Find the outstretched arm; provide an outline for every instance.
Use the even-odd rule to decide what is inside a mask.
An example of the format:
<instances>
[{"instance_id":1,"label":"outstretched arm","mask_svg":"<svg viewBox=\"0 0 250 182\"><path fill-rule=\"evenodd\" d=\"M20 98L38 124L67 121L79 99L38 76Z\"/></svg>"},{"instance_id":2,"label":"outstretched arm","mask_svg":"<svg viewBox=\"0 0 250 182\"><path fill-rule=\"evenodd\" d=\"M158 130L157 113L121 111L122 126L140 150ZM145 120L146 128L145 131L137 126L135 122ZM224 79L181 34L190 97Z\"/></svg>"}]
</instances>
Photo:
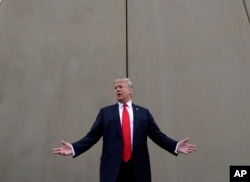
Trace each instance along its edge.
<instances>
[{"instance_id":1,"label":"outstretched arm","mask_svg":"<svg viewBox=\"0 0 250 182\"><path fill-rule=\"evenodd\" d=\"M188 143L189 139L190 138L185 138L187 139L182 140L178 143L177 150L177 152L184 154L188 154L198 150L198 147L196 145L190 144Z\"/></svg>"},{"instance_id":2,"label":"outstretched arm","mask_svg":"<svg viewBox=\"0 0 250 182\"><path fill-rule=\"evenodd\" d=\"M67 156L71 155L71 156L73 155L72 146L71 144L62 140L61 141L62 146L57 148L55 148L51 151L53 151L53 154L57 154Z\"/></svg>"}]
</instances>

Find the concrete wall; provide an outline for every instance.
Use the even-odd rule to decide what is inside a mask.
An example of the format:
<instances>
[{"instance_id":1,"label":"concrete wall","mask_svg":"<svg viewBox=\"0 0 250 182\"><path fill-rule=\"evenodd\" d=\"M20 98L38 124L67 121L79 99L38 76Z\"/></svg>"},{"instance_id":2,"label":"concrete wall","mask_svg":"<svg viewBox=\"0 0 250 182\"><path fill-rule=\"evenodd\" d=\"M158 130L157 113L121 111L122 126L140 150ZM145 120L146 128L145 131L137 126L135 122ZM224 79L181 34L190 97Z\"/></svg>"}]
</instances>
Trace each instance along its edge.
<instances>
[{"instance_id":1,"label":"concrete wall","mask_svg":"<svg viewBox=\"0 0 250 182\"><path fill-rule=\"evenodd\" d=\"M187 136L199 146L199 152L188 157L184 156L174 158L152 144L151 153L153 177L157 182L168 181L201 181L205 182L218 181L229 181L229 165L250 165L248 139L250 135L249 129L250 125L250 115L248 111L250 107L250 29L242 2L231 0L219 1L215 0L207 1L200 0L182 1L159 0L153 1L148 0L142 5L141 1L136 0L130 5L129 16L129 56L130 64L129 73L134 82L136 91L134 100L149 107L162 129L179 140Z\"/></svg>"},{"instance_id":2,"label":"concrete wall","mask_svg":"<svg viewBox=\"0 0 250 182\"><path fill-rule=\"evenodd\" d=\"M89 153L75 160L52 155L51 149L59 145L61 140L74 141L86 134L93 122L100 107L115 101L113 95L113 80L118 77L125 77L125 14L124 2L113 0L104 1L96 0L74 1L52 0L42 1L12 1L6 0L1 3L0 15L1 19L0 50L1 59L0 66L0 117L1 123L0 139L1 143L0 168L0 181L8 181L12 182L19 181L98 181L98 175L100 148L100 144L94 147Z\"/></svg>"},{"instance_id":3,"label":"concrete wall","mask_svg":"<svg viewBox=\"0 0 250 182\"><path fill-rule=\"evenodd\" d=\"M61 0L31 1L3 0L0 5L0 144L0 181L8 182L21 181L77 181L98 182L99 162L101 142L77 159L67 158L51 155L51 149L59 145L61 139L72 142L85 135L91 126L100 107L115 102L113 95L113 80L118 77L125 77L126 63L125 1L109 0L77 0L69 1ZM188 156L180 156L176 158L149 142L151 157L153 182L170 181L201 181L205 182L218 181L229 181L229 165L250 165L248 153L250 149L249 142L250 115L248 111L250 107L250 50L250 29L243 3L243 1L227 0L192 0L188 1L182 0L173 1L169 0L141 1L128 1L128 45L129 75L135 86L134 102L149 108L162 130L175 139L190 137L192 142L199 146L199 152ZM246 0L248 7L250 7L250 1Z\"/></svg>"}]
</instances>

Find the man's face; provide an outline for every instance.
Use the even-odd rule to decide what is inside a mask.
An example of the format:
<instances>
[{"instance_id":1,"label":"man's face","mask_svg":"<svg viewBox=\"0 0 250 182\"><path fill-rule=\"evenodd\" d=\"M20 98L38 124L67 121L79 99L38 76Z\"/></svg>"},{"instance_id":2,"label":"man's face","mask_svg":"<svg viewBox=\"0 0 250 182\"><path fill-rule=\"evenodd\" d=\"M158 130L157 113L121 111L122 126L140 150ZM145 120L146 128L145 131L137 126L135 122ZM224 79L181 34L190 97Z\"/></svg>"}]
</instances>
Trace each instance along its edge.
<instances>
[{"instance_id":1,"label":"man's face","mask_svg":"<svg viewBox=\"0 0 250 182\"><path fill-rule=\"evenodd\" d=\"M125 103L129 101L130 99L131 101L132 88L130 88L127 81L122 81L122 80L120 81L116 81L115 84L114 88L116 97L116 99L118 102Z\"/></svg>"}]
</instances>

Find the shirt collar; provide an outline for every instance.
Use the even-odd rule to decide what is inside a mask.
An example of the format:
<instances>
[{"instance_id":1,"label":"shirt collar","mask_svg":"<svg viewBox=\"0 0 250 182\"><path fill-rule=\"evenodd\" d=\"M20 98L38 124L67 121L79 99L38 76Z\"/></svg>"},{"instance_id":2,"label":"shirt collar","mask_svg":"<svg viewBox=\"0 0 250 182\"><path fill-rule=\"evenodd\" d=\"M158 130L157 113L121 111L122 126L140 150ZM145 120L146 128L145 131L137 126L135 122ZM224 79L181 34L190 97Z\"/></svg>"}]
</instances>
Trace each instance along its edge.
<instances>
[{"instance_id":1,"label":"shirt collar","mask_svg":"<svg viewBox=\"0 0 250 182\"><path fill-rule=\"evenodd\" d=\"M132 101L130 100L126 103L128 108L132 108ZM123 107L123 104L125 103L122 103L118 102L119 108L120 109L124 108Z\"/></svg>"}]
</instances>

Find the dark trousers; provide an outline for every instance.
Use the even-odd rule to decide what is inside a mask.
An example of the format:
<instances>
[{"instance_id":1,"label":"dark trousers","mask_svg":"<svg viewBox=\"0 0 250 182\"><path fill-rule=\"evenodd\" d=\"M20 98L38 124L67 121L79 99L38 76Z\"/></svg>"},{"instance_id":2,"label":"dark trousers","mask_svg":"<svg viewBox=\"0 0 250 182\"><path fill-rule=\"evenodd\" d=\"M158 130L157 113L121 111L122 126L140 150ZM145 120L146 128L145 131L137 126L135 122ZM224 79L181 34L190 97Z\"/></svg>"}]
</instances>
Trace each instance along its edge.
<instances>
[{"instance_id":1,"label":"dark trousers","mask_svg":"<svg viewBox=\"0 0 250 182\"><path fill-rule=\"evenodd\" d=\"M135 182L135 181L132 168L132 164L131 160L127 162L122 161L119 172L117 180L117 182Z\"/></svg>"}]
</instances>

